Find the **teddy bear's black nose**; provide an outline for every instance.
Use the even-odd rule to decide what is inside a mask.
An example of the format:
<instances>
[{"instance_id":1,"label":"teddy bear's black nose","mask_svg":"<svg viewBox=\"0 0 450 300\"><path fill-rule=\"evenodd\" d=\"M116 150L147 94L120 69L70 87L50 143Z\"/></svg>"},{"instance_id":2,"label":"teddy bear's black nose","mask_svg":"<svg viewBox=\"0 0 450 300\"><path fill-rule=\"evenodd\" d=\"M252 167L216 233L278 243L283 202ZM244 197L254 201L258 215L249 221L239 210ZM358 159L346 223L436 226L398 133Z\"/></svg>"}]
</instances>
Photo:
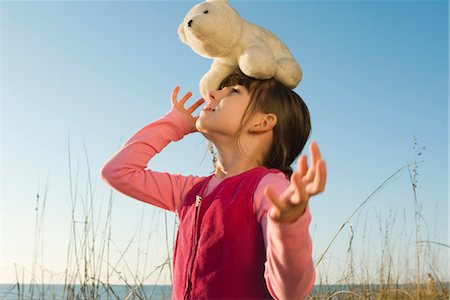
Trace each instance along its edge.
<instances>
[{"instance_id":1,"label":"teddy bear's black nose","mask_svg":"<svg viewBox=\"0 0 450 300\"><path fill-rule=\"evenodd\" d=\"M191 27L193 20L189 20L191 21L188 21L188 27Z\"/></svg>"}]
</instances>

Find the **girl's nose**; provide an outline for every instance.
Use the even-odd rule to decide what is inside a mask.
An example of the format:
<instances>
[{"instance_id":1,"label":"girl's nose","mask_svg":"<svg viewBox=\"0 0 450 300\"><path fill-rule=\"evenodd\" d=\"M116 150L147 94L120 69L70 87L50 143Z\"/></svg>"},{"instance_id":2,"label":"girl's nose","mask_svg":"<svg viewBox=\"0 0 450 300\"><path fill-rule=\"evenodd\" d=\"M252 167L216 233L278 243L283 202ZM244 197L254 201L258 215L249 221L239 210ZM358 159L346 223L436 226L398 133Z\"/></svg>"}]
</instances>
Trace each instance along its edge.
<instances>
[{"instance_id":1,"label":"girl's nose","mask_svg":"<svg viewBox=\"0 0 450 300\"><path fill-rule=\"evenodd\" d=\"M209 101L217 99L216 98L216 92L218 91L210 91L209 93L208 91L207 97L208 95L208 99Z\"/></svg>"},{"instance_id":2,"label":"girl's nose","mask_svg":"<svg viewBox=\"0 0 450 300\"><path fill-rule=\"evenodd\" d=\"M208 95L208 97L207 101L210 102L214 101L219 102L225 96L224 91L225 90L217 89L219 90L215 90L208 92L207 97Z\"/></svg>"}]
</instances>

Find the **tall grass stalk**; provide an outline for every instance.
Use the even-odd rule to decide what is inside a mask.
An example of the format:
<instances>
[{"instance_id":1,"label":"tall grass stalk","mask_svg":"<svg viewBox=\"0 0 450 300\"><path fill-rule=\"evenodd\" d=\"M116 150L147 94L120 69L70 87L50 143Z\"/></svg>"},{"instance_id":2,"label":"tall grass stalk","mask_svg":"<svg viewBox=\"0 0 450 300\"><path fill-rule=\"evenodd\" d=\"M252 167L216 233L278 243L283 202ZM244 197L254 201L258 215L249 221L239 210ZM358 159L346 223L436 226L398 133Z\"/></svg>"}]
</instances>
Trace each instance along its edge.
<instances>
[{"instance_id":1,"label":"tall grass stalk","mask_svg":"<svg viewBox=\"0 0 450 300\"><path fill-rule=\"evenodd\" d=\"M319 284L311 294L308 299L449 299L448 267L444 265L439 265L440 248L450 248L447 244L438 240L436 234L432 240L428 223L421 213L421 206L418 195L418 171L419 159L426 147L418 147L416 138L414 140L414 158L412 164L408 163L395 171L388 177L367 197L360 204L341 225L316 261L315 265L318 276ZM362 247L360 253L360 264L355 264L355 254L353 247L359 235L358 224L363 207L392 180L402 174L406 169L413 194L411 205L415 217L411 219L405 208L402 220L401 231L396 230L397 220L396 214L391 210L384 217L385 209L374 212L378 221L377 245L379 245L379 249L370 247L370 228L367 224L370 215L367 210L362 229ZM329 253L332 246L345 227L349 229L350 235L348 245L346 262L342 262L339 258ZM326 280L329 266L333 259L334 269L341 270L341 275L330 284L330 281ZM426 266L438 285L427 289L427 284L424 280L424 270ZM358 212L358 217L355 224L353 218ZM372 257L378 257L375 261L369 262ZM346 266L346 270L339 267L341 265ZM413 225L407 225L410 219ZM435 218L435 233L437 222Z\"/></svg>"},{"instance_id":2,"label":"tall grass stalk","mask_svg":"<svg viewBox=\"0 0 450 300\"><path fill-rule=\"evenodd\" d=\"M42 284L41 289L42 293L45 289L43 288L44 270L44 236L43 238L44 224L45 210L46 206L48 189L48 176L47 178L43 195L42 200L40 200L39 183L39 177L38 180L38 191L36 195L35 218L33 252L32 268L31 275L31 279L29 287L29 297L32 298L34 297L34 286L38 283L36 279L37 277L36 273L37 271L36 269L40 258L41 272ZM42 297L44 295L39 295Z\"/></svg>"},{"instance_id":3,"label":"tall grass stalk","mask_svg":"<svg viewBox=\"0 0 450 300\"><path fill-rule=\"evenodd\" d=\"M105 210L103 202L98 202L95 198L95 194L92 182L88 151L85 143L83 143L84 155L84 160L86 168L86 177L83 194L79 193L80 171L80 166L78 162L76 168L73 168L69 134L68 139L68 162L71 224L70 225L70 236L67 249L63 297L65 299L100 299L102 291L106 293L106 299L120 299L113 289L111 282L112 277L116 278L131 291L127 298L134 299L148 299L144 285L147 278L146 270L149 259L150 239L151 233L150 231L146 240L147 246L142 244L144 212L142 215L141 221L125 246L121 248L112 238L112 218L114 193L111 189ZM130 252L133 245L137 245L137 264L134 272L125 258ZM133 279L130 283L126 274L130 274ZM166 240L168 240L168 232L166 228ZM170 250L168 242L165 249ZM112 252L119 254L111 256ZM141 252L145 252L143 258ZM153 271L159 271L158 267Z\"/></svg>"},{"instance_id":4,"label":"tall grass stalk","mask_svg":"<svg viewBox=\"0 0 450 300\"><path fill-rule=\"evenodd\" d=\"M420 237L420 226L419 217L421 209L418 199L417 195L418 179L418 168L417 159L422 153L425 149L425 147L419 150L417 140L414 136L413 146L414 156L414 161L412 165L412 171L410 166L408 167L409 175L412 187L413 195L414 211L415 233L416 242L415 246L416 252L416 280L417 286L416 293L416 297L419 297L420 293L420 285L421 279L420 272L421 274L420 261L420 255L421 247L419 243Z\"/></svg>"},{"instance_id":5,"label":"tall grass stalk","mask_svg":"<svg viewBox=\"0 0 450 300\"><path fill-rule=\"evenodd\" d=\"M420 155L416 144L414 162L398 169L389 176L371 193L367 196L342 224L315 262L319 282L314 293L310 294L310 299L448 299L449 292L445 266L439 266L436 259L441 249L450 247L429 234L429 228L421 213L421 208L417 192L418 182L417 159ZM145 285L151 278L157 285L165 271L169 271L170 282L172 282L172 258L178 224L174 217L172 237L169 229L170 219L168 213L153 209L149 219L143 212L135 230L125 242L113 238L114 193L111 189L105 201L100 201L96 198L86 144L83 143L86 172L86 180L81 180L79 160L73 167L70 138L68 134L68 161L70 208L70 230L65 263L63 299L117 299L142 300L162 298L166 295L157 295L158 289L155 284L150 290ZM398 223L395 213L389 211L387 216L383 215L384 211L377 211L378 230L373 233L367 221L370 217L369 210L365 211L362 228L362 251L358 252L354 248L358 246L360 232L359 219L367 203L391 181L396 178L407 168L413 191L414 219L414 232L408 229L408 221L412 216L404 210L400 233L396 234L395 227ZM38 189L36 200L35 231L31 272L16 267L16 282L14 290L18 299L56 299L56 294L45 291L44 281L52 278L44 267L44 257L45 245L43 236L48 183L48 179L43 193ZM164 227L160 244L166 251L164 258L157 266L150 268L150 264L154 259L151 254L152 246L150 241L161 216ZM329 251L344 228L348 229L348 245L346 249L346 257L342 259ZM427 292L422 281L424 277L423 270L426 265L437 282L439 288L431 294ZM114 280L129 289L125 296L119 295L113 284ZM330 285L330 269L340 272L339 278ZM32 280L26 292L25 277L26 273ZM370 247L371 239L376 240L381 249ZM131 264L126 259L130 256L136 257L137 264ZM377 258L376 265L372 266L370 260L373 256ZM145 228L152 228L146 235ZM426 228L427 236L421 234ZM150 225L144 223L148 218Z\"/></svg>"},{"instance_id":6,"label":"tall grass stalk","mask_svg":"<svg viewBox=\"0 0 450 300\"><path fill-rule=\"evenodd\" d=\"M330 249L333 244L338 236L344 228L350 221L357 212L375 195L391 180L395 178L397 176L405 169L410 165L405 165L398 169L394 172L387 178L363 201L360 204L342 224L333 237L321 255L320 255L315 264L315 268L320 264L324 257Z\"/></svg>"}]
</instances>

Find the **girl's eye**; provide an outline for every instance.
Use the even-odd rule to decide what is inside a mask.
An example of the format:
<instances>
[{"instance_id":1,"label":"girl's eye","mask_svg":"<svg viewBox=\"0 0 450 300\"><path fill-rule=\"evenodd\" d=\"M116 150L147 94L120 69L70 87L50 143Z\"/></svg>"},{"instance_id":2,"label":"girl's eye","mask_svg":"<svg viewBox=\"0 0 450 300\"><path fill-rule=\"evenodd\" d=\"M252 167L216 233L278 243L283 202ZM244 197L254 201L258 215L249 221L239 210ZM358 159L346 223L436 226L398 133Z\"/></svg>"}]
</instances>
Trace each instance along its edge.
<instances>
[{"instance_id":1,"label":"girl's eye","mask_svg":"<svg viewBox=\"0 0 450 300\"><path fill-rule=\"evenodd\" d=\"M239 90L235 88L232 88L230 93L239 93Z\"/></svg>"}]
</instances>

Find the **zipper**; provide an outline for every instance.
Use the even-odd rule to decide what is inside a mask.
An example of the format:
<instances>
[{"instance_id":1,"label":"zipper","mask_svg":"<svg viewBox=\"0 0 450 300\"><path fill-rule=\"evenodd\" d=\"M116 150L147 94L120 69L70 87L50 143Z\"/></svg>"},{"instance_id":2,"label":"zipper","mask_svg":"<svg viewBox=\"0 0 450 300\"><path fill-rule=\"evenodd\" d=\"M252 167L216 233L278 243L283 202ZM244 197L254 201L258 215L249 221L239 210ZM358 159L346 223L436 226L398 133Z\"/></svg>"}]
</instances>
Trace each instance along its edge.
<instances>
[{"instance_id":1,"label":"zipper","mask_svg":"<svg viewBox=\"0 0 450 300\"><path fill-rule=\"evenodd\" d=\"M191 250L191 259L189 265L189 270L187 274L187 280L186 289L184 297L184 299L188 299L188 295L191 288L192 283L191 282L191 275L193 267L193 264L197 248L198 239L197 234L197 223L198 215L200 208L202 197L196 194L195 209L194 223L193 230L193 238L194 236L193 246Z\"/></svg>"}]
</instances>

